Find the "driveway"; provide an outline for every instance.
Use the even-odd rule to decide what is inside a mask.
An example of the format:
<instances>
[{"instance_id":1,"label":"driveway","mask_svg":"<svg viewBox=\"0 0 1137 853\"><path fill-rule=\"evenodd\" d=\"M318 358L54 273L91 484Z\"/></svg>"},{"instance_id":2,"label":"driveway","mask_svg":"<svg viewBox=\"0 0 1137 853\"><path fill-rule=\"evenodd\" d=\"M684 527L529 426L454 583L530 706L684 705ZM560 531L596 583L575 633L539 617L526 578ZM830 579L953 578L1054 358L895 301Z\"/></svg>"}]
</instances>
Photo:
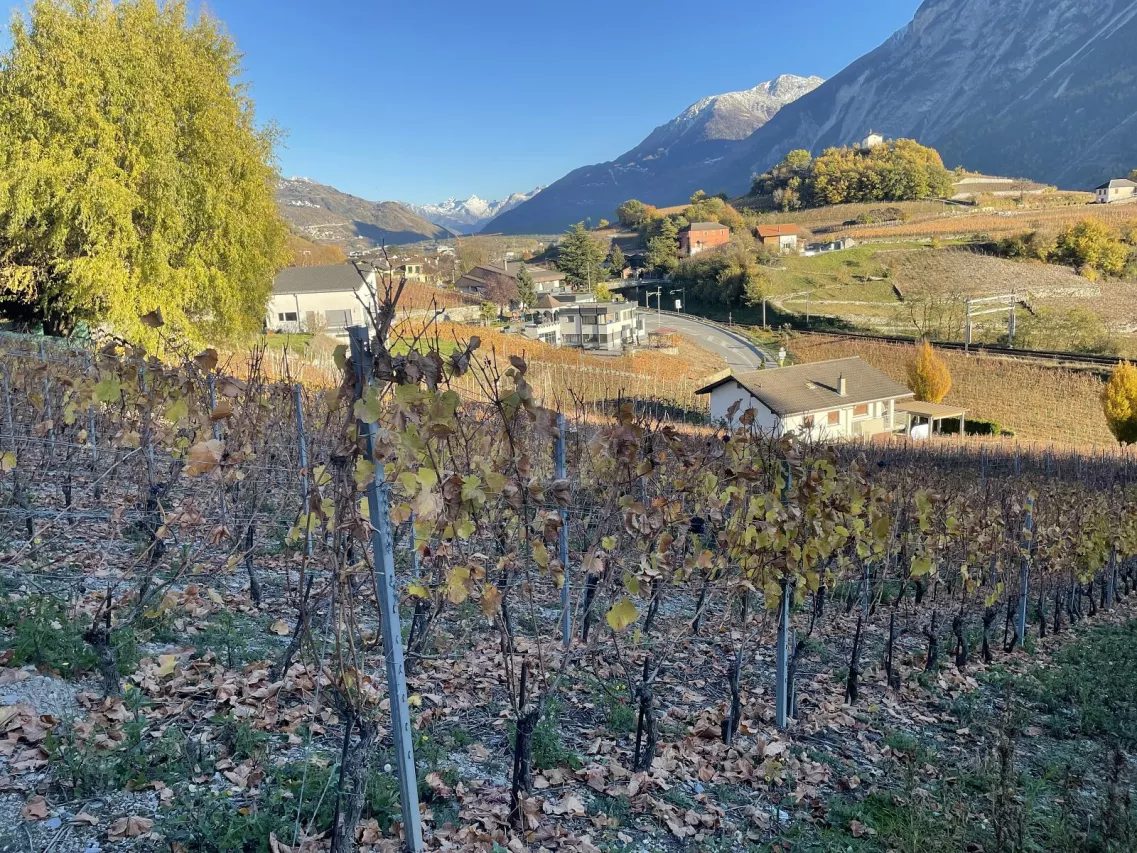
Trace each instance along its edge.
<instances>
[{"instance_id":1,"label":"driveway","mask_svg":"<svg viewBox=\"0 0 1137 853\"><path fill-rule=\"evenodd\" d=\"M733 371L741 373L760 369L765 361L768 367L777 367L777 359L745 336L691 317L666 313L659 315L656 311L641 309L645 320L646 329L650 332L660 330L677 332L691 339L702 348L722 357Z\"/></svg>"}]
</instances>

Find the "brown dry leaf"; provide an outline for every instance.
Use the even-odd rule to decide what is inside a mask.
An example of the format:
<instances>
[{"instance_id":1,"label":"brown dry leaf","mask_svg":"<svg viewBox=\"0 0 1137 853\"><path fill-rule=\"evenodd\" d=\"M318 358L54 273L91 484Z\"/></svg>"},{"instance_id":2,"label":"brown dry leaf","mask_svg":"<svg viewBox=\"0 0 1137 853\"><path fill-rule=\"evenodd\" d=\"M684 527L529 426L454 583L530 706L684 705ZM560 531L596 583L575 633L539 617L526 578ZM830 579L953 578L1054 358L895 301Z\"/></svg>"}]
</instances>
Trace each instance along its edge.
<instances>
[{"instance_id":1,"label":"brown dry leaf","mask_svg":"<svg viewBox=\"0 0 1137 853\"><path fill-rule=\"evenodd\" d=\"M865 835L877 835L875 830L859 821L855 819L851 821L850 830L853 836L857 838L863 837Z\"/></svg>"},{"instance_id":2,"label":"brown dry leaf","mask_svg":"<svg viewBox=\"0 0 1137 853\"><path fill-rule=\"evenodd\" d=\"M208 348L195 356L193 360L201 370L207 373L212 372L216 367L218 363L218 351L212 348Z\"/></svg>"},{"instance_id":3,"label":"brown dry leaf","mask_svg":"<svg viewBox=\"0 0 1137 853\"><path fill-rule=\"evenodd\" d=\"M497 614L501 607L502 595L501 591L493 584L486 584L483 589L480 602L480 606L484 615L491 618Z\"/></svg>"},{"instance_id":4,"label":"brown dry leaf","mask_svg":"<svg viewBox=\"0 0 1137 853\"><path fill-rule=\"evenodd\" d=\"M210 418L211 422L215 422L227 419L233 416L234 412L232 405L228 400L221 399L210 413Z\"/></svg>"},{"instance_id":5,"label":"brown dry leaf","mask_svg":"<svg viewBox=\"0 0 1137 853\"><path fill-rule=\"evenodd\" d=\"M185 468L185 474L190 477L195 477L212 472L220 463L224 448L223 442L216 438L194 444L189 450L187 456L188 463Z\"/></svg>"},{"instance_id":6,"label":"brown dry leaf","mask_svg":"<svg viewBox=\"0 0 1137 853\"><path fill-rule=\"evenodd\" d=\"M36 795L27 801L21 810L22 816L27 820L41 820L49 817L49 809L45 799L41 795Z\"/></svg>"},{"instance_id":7,"label":"brown dry leaf","mask_svg":"<svg viewBox=\"0 0 1137 853\"><path fill-rule=\"evenodd\" d=\"M140 318L142 324L150 328L161 328L164 324L164 319L160 308L142 315Z\"/></svg>"},{"instance_id":8,"label":"brown dry leaf","mask_svg":"<svg viewBox=\"0 0 1137 853\"><path fill-rule=\"evenodd\" d=\"M117 819L108 827L108 840L120 840L124 838L140 837L150 832L153 825L153 820L137 816L130 816Z\"/></svg>"},{"instance_id":9,"label":"brown dry leaf","mask_svg":"<svg viewBox=\"0 0 1137 853\"><path fill-rule=\"evenodd\" d=\"M285 636L291 634L291 629L287 623L282 619L277 619L270 625L269 630L273 633L280 636Z\"/></svg>"},{"instance_id":10,"label":"brown dry leaf","mask_svg":"<svg viewBox=\"0 0 1137 853\"><path fill-rule=\"evenodd\" d=\"M72 824L80 824L94 826L98 824L98 818L86 812L80 812L71 819Z\"/></svg>"}]
</instances>

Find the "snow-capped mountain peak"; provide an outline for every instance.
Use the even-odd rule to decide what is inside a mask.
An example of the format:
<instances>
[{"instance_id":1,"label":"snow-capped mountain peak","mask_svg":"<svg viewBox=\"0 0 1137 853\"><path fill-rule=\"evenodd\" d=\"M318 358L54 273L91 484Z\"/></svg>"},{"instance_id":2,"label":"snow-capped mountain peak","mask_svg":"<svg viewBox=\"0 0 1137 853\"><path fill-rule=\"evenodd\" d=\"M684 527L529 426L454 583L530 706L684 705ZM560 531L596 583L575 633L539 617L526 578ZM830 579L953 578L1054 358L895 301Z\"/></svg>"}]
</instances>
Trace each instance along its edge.
<instances>
[{"instance_id":1,"label":"snow-capped mountain peak","mask_svg":"<svg viewBox=\"0 0 1137 853\"><path fill-rule=\"evenodd\" d=\"M669 149L679 141L738 140L744 139L764 124L782 107L808 93L823 83L823 78L815 76L780 75L775 79L763 82L750 89L709 96L694 103L669 122L656 128L642 143L619 160L635 160L645 156L656 156L660 151Z\"/></svg>"},{"instance_id":2,"label":"snow-capped mountain peak","mask_svg":"<svg viewBox=\"0 0 1137 853\"><path fill-rule=\"evenodd\" d=\"M483 226L500 213L508 211L531 198L544 188L540 187L526 193L512 193L504 199L492 201L483 199L475 194L463 200L452 197L436 204L418 205L407 205L419 215L437 224L461 233L477 233Z\"/></svg>"}]
</instances>

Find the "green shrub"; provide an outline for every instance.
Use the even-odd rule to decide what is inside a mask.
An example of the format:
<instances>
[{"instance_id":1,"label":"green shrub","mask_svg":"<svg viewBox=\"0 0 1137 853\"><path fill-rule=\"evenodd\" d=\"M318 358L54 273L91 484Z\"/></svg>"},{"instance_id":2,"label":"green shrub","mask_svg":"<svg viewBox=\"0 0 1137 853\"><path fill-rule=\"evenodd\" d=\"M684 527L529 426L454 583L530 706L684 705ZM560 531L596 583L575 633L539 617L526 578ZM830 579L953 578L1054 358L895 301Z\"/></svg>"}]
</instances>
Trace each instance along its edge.
<instances>
[{"instance_id":1,"label":"green shrub","mask_svg":"<svg viewBox=\"0 0 1137 853\"><path fill-rule=\"evenodd\" d=\"M12 651L11 666L31 665L58 673L65 678L73 678L91 670L98 664L93 652L83 638L84 625L67 612L65 604L57 599L43 595L32 595L20 600L9 607L5 620L12 628L12 635L6 647Z\"/></svg>"},{"instance_id":2,"label":"green shrub","mask_svg":"<svg viewBox=\"0 0 1137 853\"><path fill-rule=\"evenodd\" d=\"M1004 434L1003 429L998 422L984 419L968 418L965 422L965 434L971 436L999 436ZM941 421L940 429L943 434L954 435L959 434L959 421L953 418Z\"/></svg>"}]
</instances>

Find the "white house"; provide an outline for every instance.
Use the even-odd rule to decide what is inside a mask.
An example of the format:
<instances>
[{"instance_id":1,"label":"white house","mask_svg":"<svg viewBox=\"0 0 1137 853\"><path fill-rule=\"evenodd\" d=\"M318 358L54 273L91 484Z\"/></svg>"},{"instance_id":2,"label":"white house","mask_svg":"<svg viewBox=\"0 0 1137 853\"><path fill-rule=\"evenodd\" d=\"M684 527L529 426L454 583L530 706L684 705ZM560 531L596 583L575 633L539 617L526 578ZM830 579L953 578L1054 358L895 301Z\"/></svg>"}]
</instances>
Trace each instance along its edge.
<instances>
[{"instance_id":1,"label":"white house","mask_svg":"<svg viewBox=\"0 0 1137 853\"><path fill-rule=\"evenodd\" d=\"M897 431L903 424L896 414L897 404L914 398L912 392L858 357L846 358L727 376L697 391L701 395L709 395L712 423L728 423L730 408L737 403L735 422L746 410L753 410L757 428L776 437L791 431L821 440L872 436Z\"/></svg>"},{"instance_id":2,"label":"white house","mask_svg":"<svg viewBox=\"0 0 1137 853\"><path fill-rule=\"evenodd\" d=\"M521 331L525 336L548 343L604 352L621 352L624 348L643 344L647 338L644 320L635 303L625 302L598 302L589 295L571 294L585 298L569 301L569 294L558 297L545 294L539 297L536 310Z\"/></svg>"},{"instance_id":3,"label":"white house","mask_svg":"<svg viewBox=\"0 0 1137 853\"><path fill-rule=\"evenodd\" d=\"M1097 203L1104 204L1137 199L1137 182L1126 179L1113 179L1095 189Z\"/></svg>"},{"instance_id":4,"label":"white house","mask_svg":"<svg viewBox=\"0 0 1137 853\"><path fill-rule=\"evenodd\" d=\"M333 335L345 335L347 326L367 324L369 318L363 306L373 303L377 275L371 265L360 262L320 266L287 268L279 273L273 282L273 294L267 310L266 325L267 330L282 332L299 332L319 328Z\"/></svg>"},{"instance_id":5,"label":"white house","mask_svg":"<svg viewBox=\"0 0 1137 853\"><path fill-rule=\"evenodd\" d=\"M870 150L884 143L884 139L883 135L874 131L870 130L866 137L860 142L861 149Z\"/></svg>"}]
</instances>

